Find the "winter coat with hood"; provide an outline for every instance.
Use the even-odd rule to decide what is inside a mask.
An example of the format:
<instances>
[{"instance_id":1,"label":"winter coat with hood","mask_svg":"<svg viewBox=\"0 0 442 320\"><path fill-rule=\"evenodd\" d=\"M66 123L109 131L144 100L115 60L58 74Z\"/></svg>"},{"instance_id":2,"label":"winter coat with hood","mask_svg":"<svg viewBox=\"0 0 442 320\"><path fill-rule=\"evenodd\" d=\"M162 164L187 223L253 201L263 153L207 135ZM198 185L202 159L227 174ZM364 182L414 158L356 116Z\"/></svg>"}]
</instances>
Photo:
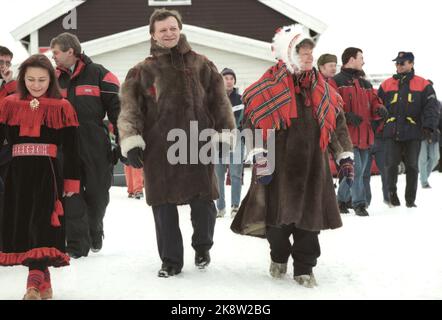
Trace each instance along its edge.
<instances>
[{"instance_id":1,"label":"winter coat with hood","mask_svg":"<svg viewBox=\"0 0 442 320\"><path fill-rule=\"evenodd\" d=\"M190 163L189 158L198 157L187 145L187 161L183 163L171 164L167 157L169 148L176 143L176 138L167 139L169 132L173 129L179 129L186 134L188 144L191 131L191 121L197 121L199 132L192 132L195 137L204 129L214 129L219 132L223 129L235 129L235 121L231 105L227 96L222 78L213 63L203 56L193 52L184 35L181 35L178 45L172 49L160 47L153 39L151 46L151 56L130 70L121 90L122 107L118 122L123 157L130 150L136 147L144 148L144 164L146 200L149 205L176 204L185 204L196 198L213 200L218 198L217 182L212 164L202 164L198 158L195 164ZM199 143L199 149L207 143L208 139Z\"/></svg>"}]
</instances>

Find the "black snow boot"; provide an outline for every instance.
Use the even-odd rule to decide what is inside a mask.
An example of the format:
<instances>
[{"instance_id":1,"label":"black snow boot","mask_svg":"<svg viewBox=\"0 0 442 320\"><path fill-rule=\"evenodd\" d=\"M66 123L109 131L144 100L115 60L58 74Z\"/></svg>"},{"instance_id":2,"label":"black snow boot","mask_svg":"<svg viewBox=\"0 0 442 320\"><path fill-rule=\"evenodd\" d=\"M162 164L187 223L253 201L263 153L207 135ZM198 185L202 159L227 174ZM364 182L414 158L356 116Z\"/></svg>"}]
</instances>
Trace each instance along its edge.
<instances>
[{"instance_id":1,"label":"black snow boot","mask_svg":"<svg viewBox=\"0 0 442 320\"><path fill-rule=\"evenodd\" d=\"M209 251L196 251L195 254L195 264L199 269L203 269L208 266L211 260L210 256Z\"/></svg>"},{"instance_id":2,"label":"black snow boot","mask_svg":"<svg viewBox=\"0 0 442 320\"><path fill-rule=\"evenodd\" d=\"M399 200L396 192L389 192L390 204L392 206L400 206L400 202Z\"/></svg>"},{"instance_id":3,"label":"black snow boot","mask_svg":"<svg viewBox=\"0 0 442 320\"><path fill-rule=\"evenodd\" d=\"M344 202L339 201L338 203L340 212L342 214L348 214L349 212L348 207L347 209L347 204Z\"/></svg>"},{"instance_id":4,"label":"black snow boot","mask_svg":"<svg viewBox=\"0 0 442 320\"><path fill-rule=\"evenodd\" d=\"M168 265L164 265L166 266L162 266L158 273L158 277L168 278L169 277L174 276L182 272L180 271L182 270L178 270L176 267Z\"/></svg>"},{"instance_id":5,"label":"black snow boot","mask_svg":"<svg viewBox=\"0 0 442 320\"><path fill-rule=\"evenodd\" d=\"M369 214L366 209L365 206L359 206L354 208L355 212L356 215L361 216L369 216Z\"/></svg>"}]
</instances>

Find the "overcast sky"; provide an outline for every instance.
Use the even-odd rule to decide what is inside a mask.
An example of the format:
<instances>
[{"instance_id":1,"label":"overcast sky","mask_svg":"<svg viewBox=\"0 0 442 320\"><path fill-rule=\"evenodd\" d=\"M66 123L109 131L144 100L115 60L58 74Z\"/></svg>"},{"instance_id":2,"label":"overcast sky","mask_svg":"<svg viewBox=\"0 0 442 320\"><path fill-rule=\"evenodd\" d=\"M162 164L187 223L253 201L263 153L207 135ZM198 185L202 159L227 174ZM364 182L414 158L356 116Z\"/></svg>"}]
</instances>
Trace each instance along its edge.
<instances>
[{"instance_id":1,"label":"overcast sky","mask_svg":"<svg viewBox=\"0 0 442 320\"><path fill-rule=\"evenodd\" d=\"M329 26L321 38L315 51L316 59L321 54L327 52L337 54L339 59L342 52L346 47L351 46L359 47L363 50L366 64L364 68L367 73L394 73L395 69L392 60L396 55L398 51L412 51L415 55L415 65L416 73L435 82L435 88L442 97L442 72L439 63L433 63L434 56L439 58L442 54L441 25L438 20L442 14L441 5L435 0L372 0L368 1L340 0L329 1L321 0L300 1L296 0L283 0L292 3L299 9L325 22ZM61 0L43 0L35 1L16 0L8 2L6 13L2 13L0 21L0 44L10 47L15 52L14 62L18 62L25 58L25 51L15 44L9 32L32 17L55 4Z\"/></svg>"}]
</instances>

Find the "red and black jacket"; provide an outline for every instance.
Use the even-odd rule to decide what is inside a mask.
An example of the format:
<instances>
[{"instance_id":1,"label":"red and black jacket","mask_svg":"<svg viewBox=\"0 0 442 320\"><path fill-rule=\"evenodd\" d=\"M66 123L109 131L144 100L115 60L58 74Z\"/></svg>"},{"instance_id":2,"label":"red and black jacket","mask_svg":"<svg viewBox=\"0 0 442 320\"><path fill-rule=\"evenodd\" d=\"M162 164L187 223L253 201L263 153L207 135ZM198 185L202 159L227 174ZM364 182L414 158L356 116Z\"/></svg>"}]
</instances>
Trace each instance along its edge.
<instances>
[{"instance_id":1,"label":"red and black jacket","mask_svg":"<svg viewBox=\"0 0 442 320\"><path fill-rule=\"evenodd\" d=\"M119 89L119 81L116 76L101 65L93 63L90 58L83 54L78 61L73 72L62 68L57 68L57 74L63 97L67 98L75 108L80 126L78 130L80 141L80 149L83 156L82 158L95 159L94 163L103 163L103 159L111 161L111 144L107 127L103 121L106 115L115 128L120 110Z\"/></svg>"},{"instance_id":2,"label":"red and black jacket","mask_svg":"<svg viewBox=\"0 0 442 320\"><path fill-rule=\"evenodd\" d=\"M0 101L7 96L16 92L16 88L17 84L15 80L6 83L4 81L0 87Z\"/></svg>"},{"instance_id":3,"label":"red and black jacket","mask_svg":"<svg viewBox=\"0 0 442 320\"><path fill-rule=\"evenodd\" d=\"M339 74L329 81L330 85L334 86L342 97L344 101L344 109L345 113L352 112L362 118L361 124L357 127L350 123L347 123L350 136L354 147L361 149L367 149L374 143L374 134L371 125L371 120L376 120L380 118L376 113L379 108L382 104L375 92L371 84L366 80L362 78L362 74L360 71L353 69L345 69L343 68Z\"/></svg>"},{"instance_id":4,"label":"red and black jacket","mask_svg":"<svg viewBox=\"0 0 442 320\"><path fill-rule=\"evenodd\" d=\"M7 83L3 82L0 87L0 102L6 97L16 92L17 82L14 80ZM7 163L12 159L11 150L10 146L5 146L2 148L0 148L0 166L2 166ZM1 141L0 140L1 146L3 146L5 142L6 143L7 142Z\"/></svg>"},{"instance_id":5,"label":"red and black jacket","mask_svg":"<svg viewBox=\"0 0 442 320\"><path fill-rule=\"evenodd\" d=\"M384 81L379 88L378 94L384 103L389 113L389 117L385 124L383 135L384 138L392 138L399 141L413 140L422 138L422 128L425 127L435 131L437 128L439 120L439 111L435 92L430 82L423 78L415 75L413 71L406 74L398 74Z\"/></svg>"}]
</instances>

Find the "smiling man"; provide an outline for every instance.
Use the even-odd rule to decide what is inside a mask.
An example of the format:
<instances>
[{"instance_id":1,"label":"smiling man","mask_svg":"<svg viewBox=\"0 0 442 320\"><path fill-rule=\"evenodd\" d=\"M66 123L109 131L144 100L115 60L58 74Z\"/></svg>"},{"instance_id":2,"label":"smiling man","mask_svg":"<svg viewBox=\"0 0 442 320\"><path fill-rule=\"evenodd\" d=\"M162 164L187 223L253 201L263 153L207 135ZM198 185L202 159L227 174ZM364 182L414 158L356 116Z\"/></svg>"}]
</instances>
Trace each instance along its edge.
<instances>
[{"instance_id":1,"label":"smiling man","mask_svg":"<svg viewBox=\"0 0 442 320\"><path fill-rule=\"evenodd\" d=\"M186 137L191 137L191 122L198 121L198 132L207 129L214 129L219 132L223 129L235 129L235 122L231 105L226 94L222 78L213 63L205 57L194 52L181 32L182 23L180 14L175 10L156 9L150 17L151 55L129 71L121 92L122 100L121 111L118 121L123 156L127 156L130 165L137 168L144 167L146 199L147 203L152 206L155 222L158 249L162 264L158 277L169 277L180 273L184 264L183 251L183 241L179 225L177 205L189 204L191 208L191 217L193 229L192 246L195 251L195 265L199 268L205 268L210 262L209 251L213 244L213 238L216 216L216 209L213 200L218 198L217 182L213 165L200 162L193 164L184 163L172 164L168 161L168 149L175 143L167 139L169 131L176 129L186 133ZM185 158L192 155L187 148Z\"/></svg>"}]
</instances>

